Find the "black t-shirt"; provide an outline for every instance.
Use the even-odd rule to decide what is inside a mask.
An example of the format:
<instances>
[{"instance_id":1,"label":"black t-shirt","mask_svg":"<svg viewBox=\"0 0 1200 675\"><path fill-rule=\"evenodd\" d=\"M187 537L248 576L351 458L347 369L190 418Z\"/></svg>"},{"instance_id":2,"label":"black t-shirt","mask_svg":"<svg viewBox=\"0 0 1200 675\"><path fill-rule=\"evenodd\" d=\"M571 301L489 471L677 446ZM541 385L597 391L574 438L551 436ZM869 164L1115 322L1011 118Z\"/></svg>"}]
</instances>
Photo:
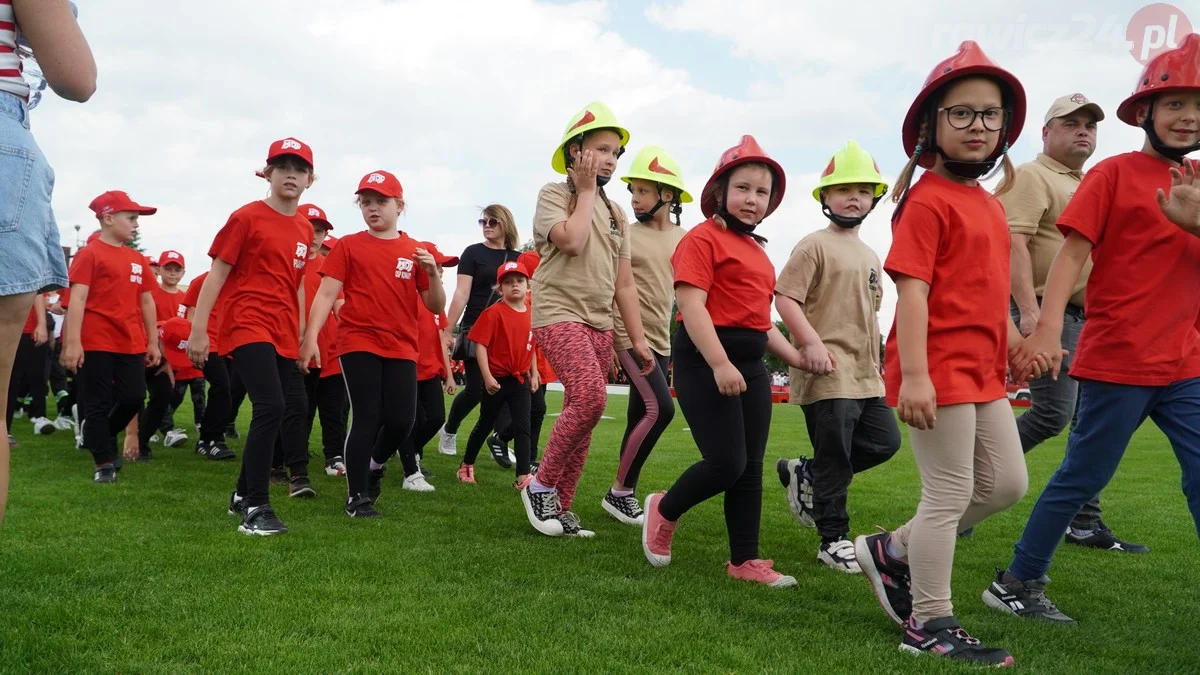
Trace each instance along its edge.
<instances>
[{"instance_id":1,"label":"black t-shirt","mask_svg":"<svg viewBox=\"0 0 1200 675\"><path fill-rule=\"evenodd\" d=\"M509 261L515 261L520 253L514 250L499 250L490 248L482 243L469 245L462 253L457 270L457 275L468 275L472 277L471 291L463 315L461 326L472 326L482 312L490 304L499 299L499 294L493 294L497 271L502 264Z\"/></svg>"}]
</instances>

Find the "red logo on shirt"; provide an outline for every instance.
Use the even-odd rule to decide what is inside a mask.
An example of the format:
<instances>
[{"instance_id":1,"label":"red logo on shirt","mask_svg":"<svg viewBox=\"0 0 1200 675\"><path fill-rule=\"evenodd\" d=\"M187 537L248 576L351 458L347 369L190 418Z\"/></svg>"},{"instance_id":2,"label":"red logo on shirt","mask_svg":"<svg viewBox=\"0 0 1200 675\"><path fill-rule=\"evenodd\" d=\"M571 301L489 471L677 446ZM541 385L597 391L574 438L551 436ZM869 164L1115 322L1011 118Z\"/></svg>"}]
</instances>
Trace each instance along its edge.
<instances>
[{"instance_id":1,"label":"red logo on shirt","mask_svg":"<svg viewBox=\"0 0 1200 675\"><path fill-rule=\"evenodd\" d=\"M143 274L143 265L136 263L131 263L131 268L130 281L139 285L143 283L142 272Z\"/></svg>"},{"instance_id":2,"label":"red logo on shirt","mask_svg":"<svg viewBox=\"0 0 1200 675\"><path fill-rule=\"evenodd\" d=\"M411 280L413 277L414 262L410 259L401 257L397 261L397 265L394 277L406 280Z\"/></svg>"},{"instance_id":3,"label":"red logo on shirt","mask_svg":"<svg viewBox=\"0 0 1200 675\"><path fill-rule=\"evenodd\" d=\"M296 269L302 269L305 267L308 250L308 245L302 242L296 242L295 256L296 260L292 261Z\"/></svg>"}]
</instances>

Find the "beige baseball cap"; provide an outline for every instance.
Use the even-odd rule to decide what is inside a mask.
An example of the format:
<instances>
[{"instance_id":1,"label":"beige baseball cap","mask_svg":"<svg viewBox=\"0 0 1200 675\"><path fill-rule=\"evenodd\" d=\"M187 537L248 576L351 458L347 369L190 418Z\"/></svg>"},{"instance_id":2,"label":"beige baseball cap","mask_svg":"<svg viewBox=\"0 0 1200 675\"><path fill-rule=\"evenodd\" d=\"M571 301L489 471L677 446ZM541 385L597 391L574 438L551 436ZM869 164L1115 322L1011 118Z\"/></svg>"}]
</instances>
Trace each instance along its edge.
<instances>
[{"instance_id":1,"label":"beige baseball cap","mask_svg":"<svg viewBox=\"0 0 1200 675\"><path fill-rule=\"evenodd\" d=\"M1105 116L1098 104L1091 102L1080 92L1060 97L1053 102L1045 117L1044 123L1048 123L1052 119L1068 115L1085 108L1091 111L1095 116L1097 121L1103 120Z\"/></svg>"}]
</instances>

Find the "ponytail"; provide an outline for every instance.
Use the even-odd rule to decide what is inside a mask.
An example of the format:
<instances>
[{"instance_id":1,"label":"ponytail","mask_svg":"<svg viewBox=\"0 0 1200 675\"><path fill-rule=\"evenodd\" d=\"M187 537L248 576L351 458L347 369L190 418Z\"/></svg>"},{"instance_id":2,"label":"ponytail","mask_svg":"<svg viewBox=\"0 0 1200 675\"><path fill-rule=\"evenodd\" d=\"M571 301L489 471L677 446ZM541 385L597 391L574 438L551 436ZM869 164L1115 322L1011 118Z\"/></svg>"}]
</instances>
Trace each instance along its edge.
<instances>
[{"instance_id":1,"label":"ponytail","mask_svg":"<svg viewBox=\"0 0 1200 675\"><path fill-rule=\"evenodd\" d=\"M996 189L993 193L993 197L999 197L1010 191L1015 185L1015 168L1007 152L1002 156L1002 165L1004 177Z\"/></svg>"},{"instance_id":2,"label":"ponytail","mask_svg":"<svg viewBox=\"0 0 1200 675\"><path fill-rule=\"evenodd\" d=\"M929 133L928 132L930 124L928 118L920 124L917 140L917 143L913 153L893 184L891 199L894 203L898 204L902 202L910 187L913 176L920 161L921 156L927 149Z\"/></svg>"}]
</instances>

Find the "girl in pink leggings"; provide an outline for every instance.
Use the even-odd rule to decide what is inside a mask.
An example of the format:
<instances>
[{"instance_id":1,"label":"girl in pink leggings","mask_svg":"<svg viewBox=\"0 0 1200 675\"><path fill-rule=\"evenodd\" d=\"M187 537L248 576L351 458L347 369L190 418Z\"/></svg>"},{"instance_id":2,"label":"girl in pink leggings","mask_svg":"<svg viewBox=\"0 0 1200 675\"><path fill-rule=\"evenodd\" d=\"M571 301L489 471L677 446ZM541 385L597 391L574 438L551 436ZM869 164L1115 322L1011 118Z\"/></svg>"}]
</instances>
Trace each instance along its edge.
<instances>
[{"instance_id":1,"label":"girl in pink leggings","mask_svg":"<svg viewBox=\"0 0 1200 675\"><path fill-rule=\"evenodd\" d=\"M542 259L533 279L538 290L532 318L533 335L565 387L563 410L550 435L536 477L520 492L528 519L537 531L550 536L594 536L593 532L581 528L578 517L569 511L595 428L606 405L606 376L613 356L614 299L644 373L654 370L654 361L641 326L638 297L631 269L629 227L622 208L611 203L604 190L630 137L605 104L595 101L573 116L551 160L555 172L568 175L566 181L547 184L540 190L534 221L534 243Z\"/></svg>"}]
</instances>

